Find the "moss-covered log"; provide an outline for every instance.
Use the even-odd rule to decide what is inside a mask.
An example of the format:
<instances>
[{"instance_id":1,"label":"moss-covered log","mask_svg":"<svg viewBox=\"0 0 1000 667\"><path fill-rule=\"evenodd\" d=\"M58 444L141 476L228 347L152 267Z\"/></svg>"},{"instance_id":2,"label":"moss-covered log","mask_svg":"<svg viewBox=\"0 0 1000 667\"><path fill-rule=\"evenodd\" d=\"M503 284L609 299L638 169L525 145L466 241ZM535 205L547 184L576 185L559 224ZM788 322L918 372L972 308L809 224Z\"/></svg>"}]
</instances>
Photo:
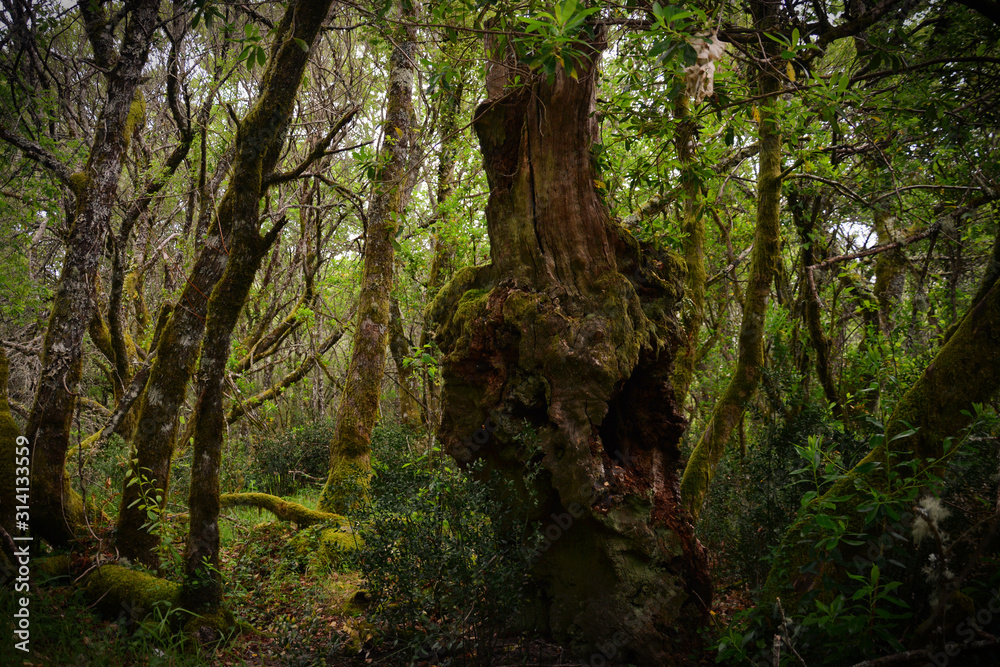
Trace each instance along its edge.
<instances>
[{"instance_id":1,"label":"moss-covered log","mask_svg":"<svg viewBox=\"0 0 1000 667\"><path fill-rule=\"evenodd\" d=\"M269 511L281 520L295 523L298 527L303 528L320 523L336 523L347 526L346 520L340 515L310 509L302 505L284 500L276 496L262 493L238 493L234 494L221 494L220 499L220 508L239 507L254 507Z\"/></svg>"},{"instance_id":2,"label":"moss-covered log","mask_svg":"<svg viewBox=\"0 0 1000 667\"><path fill-rule=\"evenodd\" d=\"M331 446L330 470L318 506L325 511L342 513L358 501L358 494L365 494L371 470L369 441L376 422L386 362L394 256L393 242L400 224L406 194L413 127L412 95L416 50L416 29L412 22L416 5L404 0L398 7L402 20L395 25L390 66L383 139L366 229L362 280L358 300L351 358L337 415Z\"/></svg>"},{"instance_id":3,"label":"moss-covered log","mask_svg":"<svg viewBox=\"0 0 1000 667\"><path fill-rule=\"evenodd\" d=\"M109 564L96 568L86 579L85 592L94 602L96 608L105 615L113 617L126 610L133 618L140 619L150 613L156 606L161 605L172 609L179 605L181 588L179 584L118 565Z\"/></svg>"},{"instance_id":4,"label":"moss-covered log","mask_svg":"<svg viewBox=\"0 0 1000 667\"><path fill-rule=\"evenodd\" d=\"M612 218L595 188L591 148L597 136L595 105L596 63L605 44L597 38L577 62L575 77L558 68L553 81L520 69L512 52L492 53L487 76L489 99L478 106L473 117L491 193L486 211L492 264L458 270L430 307L442 356L442 443L459 462L479 459L523 485L539 463L542 472L534 478L539 496L533 513L547 539L532 555L548 629L577 654L591 655L603 648L605 657L657 665L685 663L683 648L692 640L711 596L704 555L677 492L678 442L686 424L677 412L670 381L679 334L674 312L683 292L684 268L680 259L651 247L644 249ZM490 37L487 50L501 47Z\"/></svg>"}]
</instances>

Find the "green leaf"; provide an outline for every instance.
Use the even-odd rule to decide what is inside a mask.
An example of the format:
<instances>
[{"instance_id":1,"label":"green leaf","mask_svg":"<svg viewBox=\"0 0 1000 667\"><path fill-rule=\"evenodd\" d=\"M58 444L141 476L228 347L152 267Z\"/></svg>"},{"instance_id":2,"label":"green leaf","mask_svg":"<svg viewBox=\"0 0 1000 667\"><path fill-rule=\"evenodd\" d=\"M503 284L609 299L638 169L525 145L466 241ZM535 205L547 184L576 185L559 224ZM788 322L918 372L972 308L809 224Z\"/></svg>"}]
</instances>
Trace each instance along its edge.
<instances>
[{"instance_id":1,"label":"green leaf","mask_svg":"<svg viewBox=\"0 0 1000 667\"><path fill-rule=\"evenodd\" d=\"M310 49L308 43L304 40L300 38L293 38L295 42L303 52L308 53Z\"/></svg>"}]
</instances>

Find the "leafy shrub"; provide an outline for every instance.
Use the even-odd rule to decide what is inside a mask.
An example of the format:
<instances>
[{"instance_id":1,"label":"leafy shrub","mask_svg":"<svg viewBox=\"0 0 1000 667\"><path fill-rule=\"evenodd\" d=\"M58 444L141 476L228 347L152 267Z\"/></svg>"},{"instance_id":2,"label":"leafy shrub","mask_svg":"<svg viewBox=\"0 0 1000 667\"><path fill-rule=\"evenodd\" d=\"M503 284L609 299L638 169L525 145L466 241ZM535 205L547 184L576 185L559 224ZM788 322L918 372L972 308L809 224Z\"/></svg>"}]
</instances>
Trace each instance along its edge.
<instances>
[{"instance_id":1,"label":"leafy shrub","mask_svg":"<svg viewBox=\"0 0 1000 667\"><path fill-rule=\"evenodd\" d=\"M493 499L512 495L496 480L484 480L480 470L461 471L436 450L408 462L401 461L407 443L404 432L384 429L372 442L377 446L373 463L377 479L373 481L371 505L360 519L365 545L359 550L359 565L368 583L373 619L382 629L387 640L410 650L414 659L439 659L447 655L472 655L489 665L501 631L516 616L526 568L518 532L508 528L517 522L516 510Z\"/></svg>"},{"instance_id":2,"label":"leafy shrub","mask_svg":"<svg viewBox=\"0 0 1000 667\"><path fill-rule=\"evenodd\" d=\"M330 443L333 437L334 425L331 420L322 420L294 428L279 435L264 439L248 448L252 462L245 474L245 487L278 495L291 495L304 486L325 481L329 469L330 453Z\"/></svg>"},{"instance_id":3,"label":"leafy shrub","mask_svg":"<svg viewBox=\"0 0 1000 667\"><path fill-rule=\"evenodd\" d=\"M729 449L719 467L710 490L698 528L699 537L729 570L718 574L737 581L752 589L762 585L770 567L769 556L772 546L778 543L795 516L800 504L800 499L809 489L793 471L802 465L796 450L798 443L807 442L809 438L822 438L838 456L851 462L860 456L864 445L845 436L820 409L805 408L787 423L780 421L765 427L762 434L744 456L735 448Z\"/></svg>"},{"instance_id":4,"label":"leafy shrub","mask_svg":"<svg viewBox=\"0 0 1000 667\"><path fill-rule=\"evenodd\" d=\"M985 621L975 613L990 604L995 593L996 570L976 559L991 554L988 536L968 531L969 517L951 518L958 498L948 493L956 485L945 481L974 474L969 458L979 458L978 467L995 460L996 444L982 457L982 448L950 440L945 442L945 457L936 461L903 461L886 470L883 461L871 460L855 468L854 472L884 476L885 484L847 484L853 463L845 461L834 446L815 436L796 446L799 468L791 472L798 485L807 489L799 501L796 548L805 556L805 566L784 575L802 595L797 602L750 609L740 613L720 639L718 661L727 664L769 664L775 634L782 638L782 664L852 664L866 658L903 652L907 647L901 640L916 629L918 642L942 642ZM879 447L885 435L875 434L866 448ZM832 488L839 489L836 498L823 495ZM958 514L970 514L969 504L964 503ZM948 510L939 498L949 494ZM991 614L986 623L1000 624ZM988 494L992 505L995 489ZM966 572L960 580L955 573Z\"/></svg>"}]
</instances>

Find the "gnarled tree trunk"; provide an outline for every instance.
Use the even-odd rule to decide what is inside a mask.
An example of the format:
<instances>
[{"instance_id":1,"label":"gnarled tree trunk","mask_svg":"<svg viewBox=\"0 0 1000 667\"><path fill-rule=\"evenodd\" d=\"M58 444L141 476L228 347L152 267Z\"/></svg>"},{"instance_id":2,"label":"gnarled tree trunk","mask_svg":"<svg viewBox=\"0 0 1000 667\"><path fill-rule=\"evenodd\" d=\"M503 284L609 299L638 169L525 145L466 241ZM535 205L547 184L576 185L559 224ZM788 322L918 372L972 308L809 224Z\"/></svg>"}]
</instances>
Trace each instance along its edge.
<instances>
[{"instance_id":1,"label":"gnarled tree trunk","mask_svg":"<svg viewBox=\"0 0 1000 667\"><path fill-rule=\"evenodd\" d=\"M513 57L492 65L487 74L488 100L478 106L474 120L491 192L486 211L491 246L491 265L460 269L435 299L431 310L443 356L443 416L440 437L448 452L460 461L480 458L519 481L540 458L543 471L535 480L542 497L536 509L547 539L532 555L549 630L577 654L636 659L644 664L683 664L682 652L711 597L706 561L677 492L678 441L686 424L677 412L670 379L679 336L674 311L683 291L683 264L667 253L641 249L633 237L614 221L595 190L590 150L598 131L594 113L596 65L603 43L593 42L573 78L560 68L552 81L514 68Z\"/></svg>"},{"instance_id":2,"label":"gnarled tree trunk","mask_svg":"<svg viewBox=\"0 0 1000 667\"><path fill-rule=\"evenodd\" d=\"M142 0L129 7L128 21L120 51L116 52L103 5L83 2L80 6L97 63L108 72L106 98L98 125L101 129L94 141L85 170L68 178L77 198L76 214L70 232L44 344L43 368L25 432L33 448L31 496L32 529L52 544L61 544L71 540L84 524L84 508L65 474L65 462L78 386L81 378L83 340L95 308L93 300L94 283L110 224L124 158L131 138L144 120L144 103L138 86L157 22L159 0Z\"/></svg>"}]
</instances>

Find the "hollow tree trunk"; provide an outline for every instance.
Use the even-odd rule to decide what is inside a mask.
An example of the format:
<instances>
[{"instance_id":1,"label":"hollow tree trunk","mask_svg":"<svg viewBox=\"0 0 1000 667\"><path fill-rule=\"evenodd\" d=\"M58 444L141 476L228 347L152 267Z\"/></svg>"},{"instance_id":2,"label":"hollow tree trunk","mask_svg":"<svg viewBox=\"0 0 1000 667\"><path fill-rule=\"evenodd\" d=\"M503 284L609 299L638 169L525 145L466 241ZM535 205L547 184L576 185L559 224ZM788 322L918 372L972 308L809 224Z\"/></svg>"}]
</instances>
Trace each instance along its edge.
<instances>
[{"instance_id":1,"label":"hollow tree trunk","mask_svg":"<svg viewBox=\"0 0 1000 667\"><path fill-rule=\"evenodd\" d=\"M71 228L44 344L42 373L24 434L33 446L31 495L32 529L52 544L64 544L73 538L83 524L84 510L65 473L65 462L76 395L81 376L83 339L95 308L92 293L116 198L122 165L131 137L140 128L145 107L138 87L157 21L159 0L142 0L130 6L129 19L119 54L114 52L112 36L105 30L94 32L88 26L96 62L108 65L106 100L98 124L102 129L94 141L85 170L70 177L78 200L76 214ZM80 8L85 20L94 13L105 16L101 5L84 7Z\"/></svg>"},{"instance_id":2,"label":"hollow tree trunk","mask_svg":"<svg viewBox=\"0 0 1000 667\"><path fill-rule=\"evenodd\" d=\"M577 81L560 68L552 81L517 69L512 58L491 65L487 74L488 99L477 107L474 118L490 189L486 213L491 246L491 265L461 269L441 291L431 309L443 358L441 442L459 462L481 457L491 467L521 481L539 457L544 472L536 478L541 497L535 513L548 540L531 555L549 630L577 654L631 659L647 664L682 664L681 649L689 640L711 596L705 559L677 493L678 440L686 424L678 413L670 382L674 355L679 339L674 312L683 292L683 265L670 253L641 249L633 237L614 221L595 190L590 151L598 130L594 112L596 64L604 42L596 42L576 66Z\"/></svg>"},{"instance_id":3,"label":"hollow tree trunk","mask_svg":"<svg viewBox=\"0 0 1000 667\"><path fill-rule=\"evenodd\" d=\"M223 274L211 295L199 366L189 507L189 531L185 554L185 580L180 601L185 609L197 612L213 612L221 606L222 581L219 569L219 533L218 526L221 454L226 427L223 386L233 331L246 301L261 261L280 232L281 224L277 224L264 236L260 235L259 201L266 187L265 180L275 166L294 108L295 99L308 58L308 53L328 12L332 0L311 1L301 0L288 7L275 33L274 42L258 99L239 126L235 143L236 153L231 180L220 206L233 219L227 245L229 257Z\"/></svg>"},{"instance_id":4,"label":"hollow tree trunk","mask_svg":"<svg viewBox=\"0 0 1000 667\"><path fill-rule=\"evenodd\" d=\"M361 287L359 296L351 358L332 438L330 470L317 507L322 511L343 514L358 501L358 494L365 494L371 471L370 440L378 415L378 407L385 367L394 256L393 241L400 224L407 178L413 118L412 94L416 49L416 29L412 24L414 4L404 0L401 4L401 22L397 24L390 64L385 126L380 154L380 166L368 215Z\"/></svg>"}]
</instances>

